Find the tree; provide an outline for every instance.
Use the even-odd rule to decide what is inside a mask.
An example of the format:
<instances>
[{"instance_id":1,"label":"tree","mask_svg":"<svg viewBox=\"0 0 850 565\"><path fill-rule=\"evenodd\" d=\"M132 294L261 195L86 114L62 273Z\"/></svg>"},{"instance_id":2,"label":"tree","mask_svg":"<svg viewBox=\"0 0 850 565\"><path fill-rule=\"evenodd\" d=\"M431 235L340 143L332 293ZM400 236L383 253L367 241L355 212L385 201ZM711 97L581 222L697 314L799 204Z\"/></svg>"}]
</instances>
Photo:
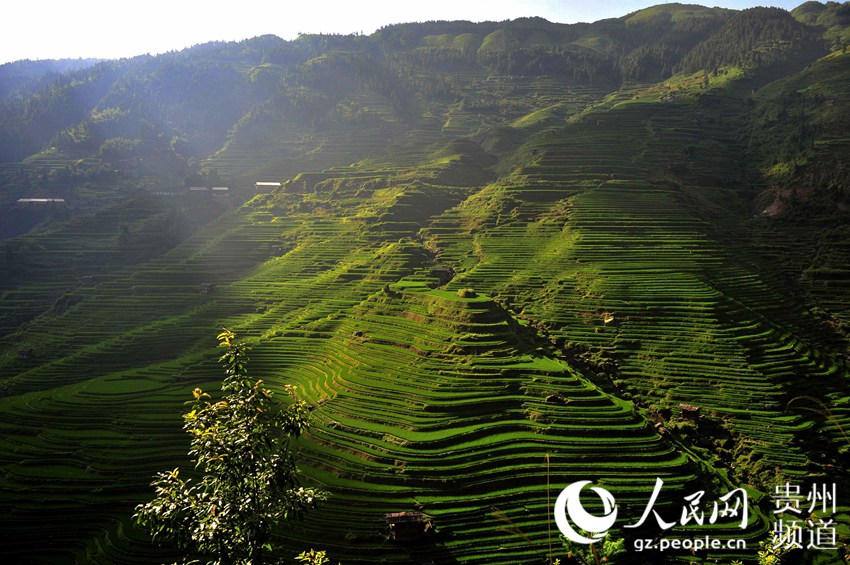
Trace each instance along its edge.
<instances>
[{"instance_id":1,"label":"tree","mask_svg":"<svg viewBox=\"0 0 850 565\"><path fill-rule=\"evenodd\" d=\"M295 557L296 561L305 565L325 565L331 562L327 556L325 551L317 551L311 548L309 551L305 551Z\"/></svg>"},{"instance_id":2,"label":"tree","mask_svg":"<svg viewBox=\"0 0 850 565\"><path fill-rule=\"evenodd\" d=\"M601 547L596 544L591 544L587 546L573 542L564 536L560 536L565 549L568 551L568 557L573 559L585 565L607 563L617 556L625 553L625 540L621 539L614 541L610 539L606 538ZM587 536L589 532L579 529L581 535Z\"/></svg>"},{"instance_id":3,"label":"tree","mask_svg":"<svg viewBox=\"0 0 850 565\"><path fill-rule=\"evenodd\" d=\"M192 409L184 416L184 428L191 436L190 455L203 476L196 480L183 478L178 469L159 473L153 483L157 495L152 501L136 507L135 522L153 532L154 539L165 538L176 543L181 549L207 556L211 564L258 565L263 562L263 549L271 549L270 540L272 528L282 520L300 518L305 511L327 496L324 492L298 486L295 463L289 449L289 441L307 427L308 406L295 396L294 386L286 388L293 401L288 405L277 403L261 379L253 382L246 376L247 344L235 342L235 334L226 328L217 337L225 351L219 360L225 368L225 377L222 383L223 399L215 403L198 387L193 392L194 399L188 402Z\"/></svg>"}]
</instances>

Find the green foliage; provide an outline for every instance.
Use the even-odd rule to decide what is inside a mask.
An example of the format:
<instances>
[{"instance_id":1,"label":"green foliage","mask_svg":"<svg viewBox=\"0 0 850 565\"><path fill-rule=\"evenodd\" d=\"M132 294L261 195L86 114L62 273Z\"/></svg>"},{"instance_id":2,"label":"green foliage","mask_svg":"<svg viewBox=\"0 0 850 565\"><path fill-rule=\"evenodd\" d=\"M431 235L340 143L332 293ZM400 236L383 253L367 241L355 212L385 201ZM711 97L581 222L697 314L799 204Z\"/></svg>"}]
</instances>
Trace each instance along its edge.
<instances>
[{"instance_id":1,"label":"green foliage","mask_svg":"<svg viewBox=\"0 0 850 565\"><path fill-rule=\"evenodd\" d=\"M209 563L261 564L264 549L269 548L273 527L281 521L301 517L305 511L326 498L326 493L298 486L294 459L288 449L288 441L307 427L307 404L295 398L294 388L287 389L294 402L285 407L273 400L271 391L264 388L262 380L252 381L246 375L245 367L248 345L235 341L235 334L225 328L217 337L225 350L220 359L226 374L222 384L223 399L215 403L200 389L194 389L190 412L184 415L184 428L191 437L190 455L203 476L198 480L182 479L178 469L160 473L152 484L156 490L156 497L150 502L137 506L134 517L137 523L151 531L156 539L169 539L182 549L208 556Z\"/></svg>"},{"instance_id":2,"label":"green foliage","mask_svg":"<svg viewBox=\"0 0 850 565\"><path fill-rule=\"evenodd\" d=\"M758 565L779 565L782 561L782 556L790 551L780 543L777 535L774 531L770 539L759 542L759 549L757 553Z\"/></svg>"},{"instance_id":3,"label":"green foliage","mask_svg":"<svg viewBox=\"0 0 850 565\"><path fill-rule=\"evenodd\" d=\"M840 49L845 50L850 37L850 3L829 2L823 3L815 1L809 1L800 5L791 12L795 19L812 26L819 26L826 29L824 37L832 43L833 49Z\"/></svg>"},{"instance_id":4,"label":"green foliage","mask_svg":"<svg viewBox=\"0 0 850 565\"><path fill-rule=\"evenodd\" d=\"M436 22L399 26L370 37L312 36L289 42L269 37L108 64L73 76L40 94L0 108L0 154L29 159L0 169L4 199L49 195L104 194L99 187L178 187L181 183L231 185L235 206L255 180L285 180L284 188L222 215L218 204L156 193L117 201L102 213L60 225L42 209L10 207L0 218L0 232L26 216L53 225L8 244L0 298L2 434L0 494L15 504L0 520L9 541L0 551L11 562L46 560L87 545L94 561L111 562L113 554L151 560L151 550L101 525L119 523L121 508L104 506L102 494L148 491L144 461L159 457L161 469L175 467L186 451L171 441L176 428L158 418L173 397L187 397L199 377L199 330L225 319L265 339L253 370L269 377L284 366L315 408L316 420L297 455L314 478L339 492L332 506L292 536L307 548L333 535L341 559L374 562L405 559L375 535L380 511L406 510L414 501L453 525L444 546L447 559L527 563L540 556L546 513L538 511L542 445L565 454L552 476L617 474L625 497L639 498L656 475L672 479L667 493L710 480L709 462L735 482L770 488L776 476L846 472L846 444L837 429L805 414L783 412L784 398L815 383L844 425L847 406L841 343L833 339L828 326L847 326L846 219L834 205L840 226L752 217L767 205L749 206L760 186L846 188L846 55L837 52L771 86L764 82L784 69L702 68L655 85L631 84L667 76L690 52L768 63L807 41L770 30L729 24L736 12L670 5L613 20L569 27L532 18L511 22ZM191 511L184 499L218 496L185 469L161 476L160 511L173 513L187 550L235 510ZM216 435L208 416L233 411L199 392L190 421L195 443ZM702 405L705 416L681 441L668 422L679 401ZM435 265L452 266L456 277L432 292ZM512 520L513 543L491 532L505 520ZM641 416L646 405L662 417L655 429ZM14 349L33 346L36 358L19 360ZM462 288L477 288L478 298L457 298ZM486 519L482 503L505 509ZM216 284L216 294L197 291L204 282ZM207 460L201 472L231 459ZM818 304L824 315L799 315ZM722 29L729 43L710 41ZM458 501L459 486L475 485Z\"/></svg>"},{"instance_id":5,"label":"green foliage","mask_svg":"<svg viewBox=\"0 0 850 565\"><path fill-rule=\"evenodd\" d=\"M819 60L800 72L772 83L760 91L754 99L749 128L749 150L754 162L764 170L771 185L783 189L795 189L799 187L815 187L821 195L830 195L825 208L834 209L836 199L843 198L842 193L849 181L846 152L843 147L846 137L846 120L850 90L850 59L846 55L834 54ZM780 196L790 199L795 196L794 191L789 191Z\"/></svg>"},{"instance_id":6,"label":"green foliage","mask_svg":"<svg viewBox=\"0 0 850 565\"><path fill-rule=\"evenodd\" d=\"M560 536L563 546L568 552L568 557L572 558L586 565L598 565L602 563L612 562L617 556L625 553L625 540L621 538L617 540L613 540L606 536L605 540L601 545L597 544L584 545L573 542L564 536ZM579 534L584 535L589 535L586 531L579 529Z\"/></svg>"},{"instance_id":7,"label":"green foliage","mask_svg":"<svg viewBox=\"0 0 850 565\"><path fill-rule=\"evenodd\" d=\"M692 73L702 70L711 70L726 65L742 67L766 67L779 64L798 63L805 58L810 60L825 52L817 31L798 22L786 11L775 8L753 8L736 13L718 32L712 35L685 56L678 68L685 73Z\"/></svg>"},{"instance_id":8,"label":"green foliage","mask_svg":"<svg viewBox=\"0 0 850 565\"><path fill-rule=\"evenodd\" d=\"M326 555L326 551L317 551L311 548L309 551L305 551L295 557L295 560L306 565L325 565L331 561Z\"/></svg>"},{"instance_id":9,"label":"green foliage","mask_svg":"<svg viewBox=\"0 0 850 565\"><path fill-rule=\"evenodd\" d=\"M132 139L124 137L114 137L106 140L102 143L99 149L100 154L106 157L118 158L130 156L137 147L141 144L141 140L137 139Z\"/></svg>"}]
</instances>

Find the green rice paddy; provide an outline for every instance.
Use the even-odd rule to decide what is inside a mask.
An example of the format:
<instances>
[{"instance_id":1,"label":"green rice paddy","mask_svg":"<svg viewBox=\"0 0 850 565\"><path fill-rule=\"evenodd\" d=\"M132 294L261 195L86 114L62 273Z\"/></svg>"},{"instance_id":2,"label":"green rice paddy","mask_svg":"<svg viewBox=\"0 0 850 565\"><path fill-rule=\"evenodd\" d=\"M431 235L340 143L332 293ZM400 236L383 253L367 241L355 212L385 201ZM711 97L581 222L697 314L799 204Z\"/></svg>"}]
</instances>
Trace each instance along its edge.
<instances>
[{"instance_id":1,"label":"green rice paddy","mask_svg":"<svg viewBox=\"0 0 850 565\"><path fill-rule=\"evenodd\" d=\"M634 513L644 505L657 476L666 484L659 508L675 516L685 495L704 489L715 495L742 484L767 496L773 480L836 480L850 421L845 370L837 342L781 281L783 267L770 261L744 198L740 140L732 125L746 109L726 82L670 101L657 98L586 109L599 94L588 88L571 90L551 80L465 74L457 78L465 89L517 102L506 114L446 105L426 108L431 114L386 145L385 133L394 120L386 99L360 92L339 103L339 121L345 122L354 102L372 112L370 127L316 143L315 158L301 169L293 145L309 143L294 131L260 153L238 132L206 163L235 178L281 178L285 187L218 215L165 254L131 256L116 246L113 213L149 237L164 226L168 206L145 201L28 236L30 275L22 270L2 292L0 362L0 529L16 543L3 557L11 562L149 563L176 558L129 524L133 506L153 495L148 484L156 471L188 465L180 415L193 388L218 389L214 334L225 324L254 346L248 371L276 390L292 384L313 408L310 429L296 444L303 483L325 487L333 496L301 524L282 524L279 534L287 556L315 546L343 563L541 563L549 554L550 498L574 480L594 480ZM437 533L430 541L406 544L388 540L384 513L420 510L432 517ZM768 525L765 504L744 533L730 524L713 526L711 536L749 539L752 552L700 555L708 559L751 558ZM515 145L498 165L483 166L469 140ZM678 411L681 402L700 406L703 431L690 430ZM828 408L831 418L799 400L811 396ZM455 276L446 283L432 270L452 266ZM846 304L845 285L836 285L835 303ZM719 118L714 104L728 100L727 108ZM32 347L31 360L16 353ZM79 283L82 272L99 275Z\"/></svg>"}]
</instances>

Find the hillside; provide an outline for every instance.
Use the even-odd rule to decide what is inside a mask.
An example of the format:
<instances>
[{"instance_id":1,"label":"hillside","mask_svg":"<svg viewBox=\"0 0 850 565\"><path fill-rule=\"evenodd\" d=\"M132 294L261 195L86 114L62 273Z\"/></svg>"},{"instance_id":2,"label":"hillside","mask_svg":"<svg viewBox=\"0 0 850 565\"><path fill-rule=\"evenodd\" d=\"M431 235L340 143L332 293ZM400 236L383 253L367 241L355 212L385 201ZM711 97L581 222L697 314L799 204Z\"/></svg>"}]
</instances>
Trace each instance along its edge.
<instances>
[{"instance_id":1,"label":"hillside","mask_svg":"<svg viewBox=\"0 0 850 565\"><path fill-rule=\"evenodd\" d=\"M508 22L434 22L388 26L369 36L309 35L289 42L270 36L124 60L1 68L0 125L0 508L0 552L14 563L157 563L178 558L129 523L134 505L150 498L153 473L188 463L180 415L195 386L215 391L220 380L214 336L224 324L254 345L248 371L278 390L292 383L312 406L310 431L297 442L303 482L327 488L333 497L303 523L281 527L286 557L313 546L344 563L541 563L549 556L549 498L579 479L604 485L634 523L659 476L666 486L655 508L675 521L685 495L704 489L707 501L742 485L751 497L750 522L743 531L729 521L712 524L711 537L747 540L748 550L627 554L616 562L751 561L773 523L773 489L779 484L837 483L837 545L850 544L850 409L849 141L850 71L848 4L807 2L791 12L765 7L739 11L669 3L594 24L562 25L531 17ZM388 541L384 514L417 509L431 515L437 535L414 544ZM810 550L792 555L800 563L837 563L841 553ZM618 522L613 534L628 541L659 535L652 527L628 531ZM674 527L669 537L703 537L708 527ZM63 198L63 202L18 204L20 198ZM682 412L681 404L700 407L698 423ZM275 190L259 190L256 181L281 182ZM225 194L187 188L229 187ZM555 556L568 561L554 534Z\"/></svg>"}]
</instances>

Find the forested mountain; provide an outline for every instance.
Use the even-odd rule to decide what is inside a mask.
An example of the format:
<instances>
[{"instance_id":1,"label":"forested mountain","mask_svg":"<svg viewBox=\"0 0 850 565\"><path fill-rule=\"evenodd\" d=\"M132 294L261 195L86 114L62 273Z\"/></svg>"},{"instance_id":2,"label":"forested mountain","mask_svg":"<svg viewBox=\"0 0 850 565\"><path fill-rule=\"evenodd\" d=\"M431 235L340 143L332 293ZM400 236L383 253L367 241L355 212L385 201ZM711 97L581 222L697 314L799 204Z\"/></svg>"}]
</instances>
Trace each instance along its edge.
<instances>
[{"instance_id":1,"label":"forested mountain","mask_svg":"<svg viewBox=\"0 0 850 565\"><path fill-rule=\"evenodd\" d=\"M754 561L758 544L772 528L775 485L837 484L835 551L798 550L787 557L801 563L840 563L850 539L850 388L847 375L850 350L850 137L850 4L807 2L791 12L773 8L734 10L668 3L604 21L566 25L535 18L483 23L441 21L387 26L370 35L305 35L289 42L273 36L200 45L178 52L111 61L21 62L0 66L0 501L1 554L19 563L159 563L180 557L129 523L134 504L150 499L153 473L187 463L180 414L194 387L217 390L215 331L227 325L254 345L248 371L279 391L292 384L312 407L310 431L296 442L304 483L324 487L333 497L303 523L281 525L282 559L314 546L345 563L537 563L568 555L548 529L550 496L576 480L592 480L610 490L623 512L611 535L625 539L706 535L699 527L621 529L638 518L658 476L666 484L655 508L677 521L684 496L702 490L709 500L744 486L753 506L747 529L712 523L712 537L746 540L748 549L624 553L621 562ZM430 516L437 534L405 544L389 539L384 514L414 510Z\"/></svg>"},{"instance_id":2,"label":"forested mountain","mask_svg":"<svg viewBox=\"0 0 850 565\"><path fill-rule=\"evenodd\" d=\"M61 60L39 60L35 61L25 60L0 65L0 100L6 101L16 98L26 97L43 88L50 83L56 80L63 74L90 67L99 61L95 59L65 59Z\"/></svg>"}]
</instances>

